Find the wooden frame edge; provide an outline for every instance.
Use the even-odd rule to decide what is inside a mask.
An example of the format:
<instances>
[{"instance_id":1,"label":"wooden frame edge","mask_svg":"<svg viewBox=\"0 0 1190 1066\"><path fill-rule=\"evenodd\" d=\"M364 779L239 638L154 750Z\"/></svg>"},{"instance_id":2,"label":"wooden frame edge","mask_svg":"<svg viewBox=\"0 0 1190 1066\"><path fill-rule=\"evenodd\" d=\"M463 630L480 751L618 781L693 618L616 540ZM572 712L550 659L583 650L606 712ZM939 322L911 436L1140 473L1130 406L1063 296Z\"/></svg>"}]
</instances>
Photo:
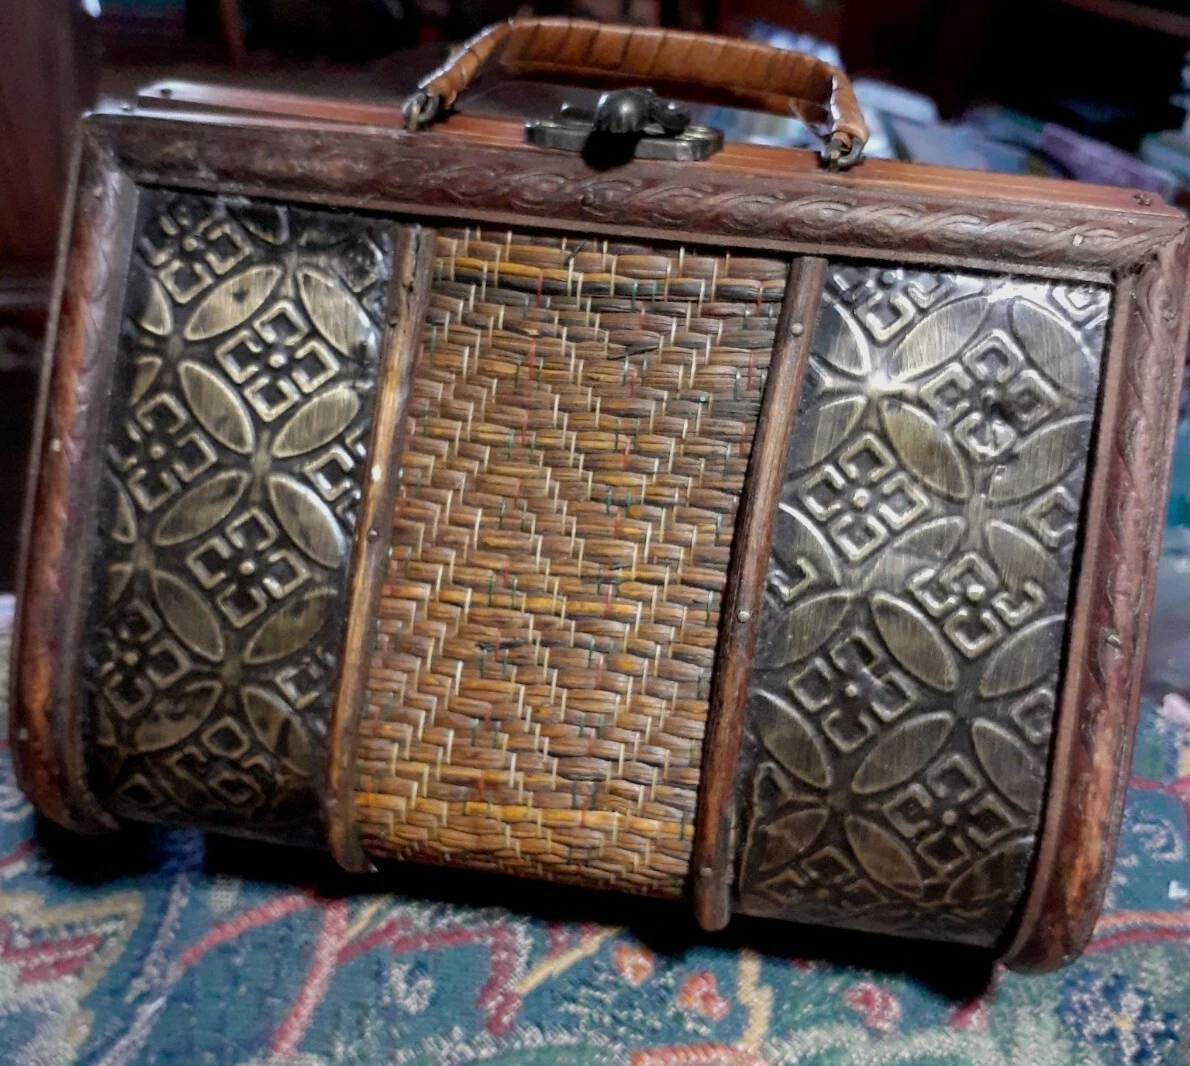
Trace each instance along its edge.
<instances>
[{"instance_id":1,"label":"wooden frame edge","mask_svg":"<svg viewBox=\"0 0 1190 1066\"><path fill-rule=\"evenodd\" d=\"M321 800L329 847L337 862L350 873L370 873L375 868L361 846L354 806L355 768L359 736L358 727L367 697L369 663L377 630L377 608L390 557L391 518L399 483L408 400L434 264L435 230L416 225L398 226L387 323L389 333L384 345L368 453L370 464L357 524L339 680L328 728L326 778Z\"/></svg>"},{"instance_id":2,"label":"wooden frame edge","mask_svg":"<svg viewBox=\"0 0 1190 1066\"><path fill-rule=\"evenodd\" d=\"M85 617L91 540L85 533L93 515L98 466L98 435L105 411L103 383L110 369L102 357L115 342L124 290L124 270L136 215L137 188L93 135L90 122L82 122L77 136L73 178L68 192L50 332L47 339L21 553L18 605L13 643L10 738L17 781L42 814L67 828L90 833L110 831L118 824L89 790L80 715L78 650Z\"/></svg>"},{"instance_id":3,"label":"wooden frame edge","mask_svg":"<svg viewBox=\"0 0 1190 1066\"><path fill-rule=\"evenodd\" d=\"M995 199L993 186L981 196L961 191L892 189L814 172L759 175L727 168L695 170L681 164L637 160L622 170L594 171L578 156L529 148L495 145L447 131L410 134L397 130L260 116L151 111L96 113L91 120L106 146L138 182L303 200L423 218L440 216L544 227L567 227L632 236L666 234L668 239L762 249L792 255L884 258L1051 276L1106 280L1110 273L1135 263L1175 236L1182 222L1161 205L1107 213L1088 204L1014 203Z\"/></svg>"},{"instance_id":4,"label":"wooden frame edge","mask_svg":"<svg viewBox=\"0 0 1190 1066\"><path fill-rule=\"evenodd\" d=\"M1076 958L1091 939L1112 867L1130 771L1171 460L1170 441L1174 431L1190 317L1187 271L1190 266L1190 225L1183 223L1178 233L1118 277L1086 525L1087 530L1066 657L1066 678L1057 713L1047 802L1030 885L1001 957L1012 969L1046 973Z\"/></svg>"},{"instance_id":5,"label":"wooden frame edge","mask_svg":"<svg viewBox=\"0 0 1190 1066\"><path fill-rule=\"evenodd\" d=\"M721 624L703 752L691 865L693 906L698 923L707 931L719 931L729 923L735 878L735 785L744 714L781 480L814 333L828 262L821 258L797 258L790 264L784 301L776 331L772 361L737 516L735 536L722 605Z\"/></svg>"}]
</instances>

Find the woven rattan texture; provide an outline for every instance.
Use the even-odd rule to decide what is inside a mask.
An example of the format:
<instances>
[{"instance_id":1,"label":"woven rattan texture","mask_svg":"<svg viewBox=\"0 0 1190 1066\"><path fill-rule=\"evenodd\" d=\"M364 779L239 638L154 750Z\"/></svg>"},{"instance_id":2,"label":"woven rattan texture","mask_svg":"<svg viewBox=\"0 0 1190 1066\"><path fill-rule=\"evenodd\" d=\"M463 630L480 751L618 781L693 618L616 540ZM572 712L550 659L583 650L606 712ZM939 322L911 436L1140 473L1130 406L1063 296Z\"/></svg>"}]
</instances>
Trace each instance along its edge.
<instances>
[{"instance_id":1,"label":"woven rattan texture","mask_svg":"<svg viewBox=\"0 0 1190 1066\"><path fill-rule=\"evenodd\" d=\"M395 509L392 563L384 588L358 755L357 811L364 847L373 857L438 862L671 897L684 893L708 697L735 518L784 291L785 264L776 261L468 230L440 236L435 278L412 394L401 493Z\"/></svg>"}]
</instances>

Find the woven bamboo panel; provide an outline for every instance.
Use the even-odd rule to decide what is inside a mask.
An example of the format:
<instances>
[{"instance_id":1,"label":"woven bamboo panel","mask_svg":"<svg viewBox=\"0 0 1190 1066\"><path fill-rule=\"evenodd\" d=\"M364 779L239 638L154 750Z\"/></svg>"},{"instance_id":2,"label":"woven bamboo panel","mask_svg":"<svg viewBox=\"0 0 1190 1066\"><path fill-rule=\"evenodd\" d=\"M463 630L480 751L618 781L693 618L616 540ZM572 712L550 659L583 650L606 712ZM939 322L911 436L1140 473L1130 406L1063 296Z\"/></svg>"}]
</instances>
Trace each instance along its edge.
<instances>
[{"instance_id":1,"label":"woven bamboo panel","mask_svg":"<svg viewBox=\"0 0 1190 1066\"><path fill-rule=\"evenodd\" d=\"M440 236L435 279L411 400L401 494L395 508L392 563L384 589L358 758L357 811L365 850L376 857L445 863L671 897L684 893L719 616L735 518L784 291L786 264L775 261L467 230Z\"/></svg>"}]
</instances>

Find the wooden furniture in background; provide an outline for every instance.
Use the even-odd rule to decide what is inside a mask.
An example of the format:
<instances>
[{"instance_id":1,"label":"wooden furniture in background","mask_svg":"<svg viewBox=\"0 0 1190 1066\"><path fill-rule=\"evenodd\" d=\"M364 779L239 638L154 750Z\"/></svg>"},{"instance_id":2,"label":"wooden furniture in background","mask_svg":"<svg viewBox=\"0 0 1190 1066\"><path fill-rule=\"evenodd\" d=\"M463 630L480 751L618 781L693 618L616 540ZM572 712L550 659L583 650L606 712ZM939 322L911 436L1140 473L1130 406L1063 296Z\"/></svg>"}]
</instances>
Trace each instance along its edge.
<instances>
[{"instance_id":1,"label":"wooden furniture in background","mask_svg":"<svg viewBox=\"0 0 1190 1066\"><path fill-rule=\"evenodd\" d=\"M97 70L93 21L75 0L42 0L36 3L7 3L0 6L0 163L0 271L6 276L49 275L58 239L58 226L68 174L72 139L78 115L94 98Z\"/></svg>"},{"instance_id":2,"label":"wooden furniture in background","mask_svg":"<svg viewBox=\"0 0 1190 1066\"><path fill-rule=\"evenodd\" d=\"M9 503L0 510L0 589L14 588L18 522L13 504L23 498L42 335L48 308L59 225L71 167L72 143L79 113L93 101L97 77L95 23L75 0L0 3L0 388L5 400L0 435L0 497Z\"/></svg>"}]
</instances>

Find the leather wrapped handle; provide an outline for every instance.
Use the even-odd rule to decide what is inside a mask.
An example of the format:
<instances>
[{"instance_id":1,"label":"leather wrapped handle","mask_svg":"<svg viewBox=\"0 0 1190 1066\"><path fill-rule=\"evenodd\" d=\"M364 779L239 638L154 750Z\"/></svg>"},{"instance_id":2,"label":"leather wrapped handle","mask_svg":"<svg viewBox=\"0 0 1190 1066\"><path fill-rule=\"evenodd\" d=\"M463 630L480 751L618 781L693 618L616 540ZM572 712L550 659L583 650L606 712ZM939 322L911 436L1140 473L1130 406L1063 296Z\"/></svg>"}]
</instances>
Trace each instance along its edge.
<instances>
[{"instance_id":1,"label":"leather wrapped handle","mask_svg":"<svg viewBox=\"0 0 1190 1066\"><path fill-rule=\"evenodd\" d=\"M812 56L737 39L685 31L626 26L563 18L516 18L488 27L462 45L446 63L426 76L404 106L407 127L420 130L452 106L482 70L495 65L510 76L610 87L650 86L659 92L699 102L741 107L799 118L827 143L822 156L830 164L846 168L859 160L869 134L851 84L843 71Z\"/></svg>"}]
</instances>

